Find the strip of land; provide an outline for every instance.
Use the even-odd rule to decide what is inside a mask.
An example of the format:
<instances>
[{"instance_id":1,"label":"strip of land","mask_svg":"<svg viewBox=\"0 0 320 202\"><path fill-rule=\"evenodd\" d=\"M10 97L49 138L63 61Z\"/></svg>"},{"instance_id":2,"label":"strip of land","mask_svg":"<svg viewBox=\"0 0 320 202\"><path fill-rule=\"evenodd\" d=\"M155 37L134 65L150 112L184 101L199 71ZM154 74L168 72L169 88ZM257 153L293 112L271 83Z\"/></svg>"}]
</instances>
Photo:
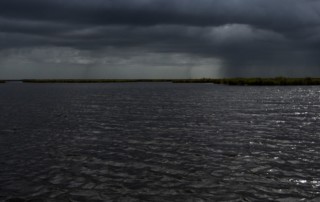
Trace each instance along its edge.
<instances>
[{"instance_id":1,"label":"strip of land","mask_svg":"<svg viewBox=\"0 0 320 202\"><path fill-rule=\"evenodd\" d=\"M233 78L213 79L198 79L192 80L194 79L188 80L176 80L172 82L177 83L212 83L216 84L235 85L252 85L256 86L267 85L320 85L320 78L312 78L308 77L304 78L292 78L280 77L276 77L274 78Z\"/></svg>"},{"instance_id":2,"label":"strip of land","mask_svg":"<svg viewBox=\"0 0 320 202\"><path fill-rule=\"evenodd\" d=\"M304 78L294 78L278 77L273 78L229 78L213 79L209 78L197 79L33 79L19 80L25 83L115 83L138 82L161 82L184 83L211 83L215 84L234 85L252 85L256 86L271 85L320 85L320 78L312 78L308 77ZM10 80L6 81L10 83ZM5 81L0 81L0 82L7 82Z\"/></svg>"},{"instance_id":3,"label":"strip of land","mask_svg":"<svg viewBox=\"0 0 320 202\"><path fill-rule=\"evenodd\" d=\"M25 83L117 83L136 82L171 82L174 80L170 79L30 79L26 80L21 80Z\"/></svg>"}]
</instances>

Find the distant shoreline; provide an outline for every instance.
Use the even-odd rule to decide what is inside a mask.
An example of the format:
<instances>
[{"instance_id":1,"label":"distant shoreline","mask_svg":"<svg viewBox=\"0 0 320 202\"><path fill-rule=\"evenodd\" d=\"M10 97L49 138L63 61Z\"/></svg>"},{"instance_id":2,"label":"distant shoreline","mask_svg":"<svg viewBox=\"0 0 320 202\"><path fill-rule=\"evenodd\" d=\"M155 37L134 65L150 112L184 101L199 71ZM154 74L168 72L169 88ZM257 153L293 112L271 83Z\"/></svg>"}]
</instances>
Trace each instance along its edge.
<instances>
[{"instance_id":1,"label":"distant shoreline","mask_svg":"<svg viewBox=\"0 0 320 202\"><path fill-rule=\"evenodd\" d=\"M0 80L0 83L22 82L25 83L122 83L145 82L161 82L182 83L208 83L230 85L241 85L258 86L287 85L320 85L320 78L313 78L309 77L303 78L294 78L278 77L273 78L229 78L213 79L209 78L197 79L35 79L13 80Z\"/></svg>"}]
</instances>

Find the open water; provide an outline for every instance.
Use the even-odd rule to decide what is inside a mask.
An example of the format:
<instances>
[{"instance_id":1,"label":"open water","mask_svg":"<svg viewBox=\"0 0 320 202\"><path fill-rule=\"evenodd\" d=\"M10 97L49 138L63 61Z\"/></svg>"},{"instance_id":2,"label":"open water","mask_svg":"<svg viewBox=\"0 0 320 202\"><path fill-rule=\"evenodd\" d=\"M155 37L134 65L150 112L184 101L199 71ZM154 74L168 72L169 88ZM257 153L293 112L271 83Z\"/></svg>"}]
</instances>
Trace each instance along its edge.
<instances>
[{"instance_id":1,"label":"open water","mask_svg":"<svg viewBox=\"0 0 320 202\"><path fill-rule=\"evenodd\" d=\"M208 84L134 83L115 83L111 84L0 84L0 201L283 201L320 201L320 86L287 86L269 87L229 86Z\"/></svg>"}]
</instances>

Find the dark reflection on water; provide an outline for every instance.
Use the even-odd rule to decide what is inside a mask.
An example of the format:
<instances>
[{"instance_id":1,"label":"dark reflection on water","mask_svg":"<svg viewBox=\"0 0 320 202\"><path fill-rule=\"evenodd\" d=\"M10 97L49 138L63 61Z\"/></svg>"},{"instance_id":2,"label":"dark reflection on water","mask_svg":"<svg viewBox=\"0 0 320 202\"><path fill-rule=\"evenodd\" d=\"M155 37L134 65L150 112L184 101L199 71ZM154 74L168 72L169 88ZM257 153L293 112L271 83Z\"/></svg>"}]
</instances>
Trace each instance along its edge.
<instances>
[{"instance_id":1,"label":"dark reflection on water","mask_svg":"<svg viewBox=\"0 0 320 202\"><path fill-rule=\"evenodd\" d=\"M83 201L281 201L320 201L320 113L320 87L235 87L206 84L139 83L135 84L4 84L0 86L0 201L12 200Z\"/></svg>"}]
</instances>

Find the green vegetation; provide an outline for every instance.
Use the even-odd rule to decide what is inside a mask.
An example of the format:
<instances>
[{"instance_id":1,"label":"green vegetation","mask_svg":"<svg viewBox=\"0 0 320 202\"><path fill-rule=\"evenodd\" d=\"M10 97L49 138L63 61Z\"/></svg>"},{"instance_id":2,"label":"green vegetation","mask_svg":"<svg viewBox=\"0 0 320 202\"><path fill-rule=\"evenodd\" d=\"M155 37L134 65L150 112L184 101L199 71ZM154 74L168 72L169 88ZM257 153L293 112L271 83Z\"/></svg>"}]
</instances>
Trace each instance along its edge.
<instances>
[{"instance_id":1,"label":"green vegetation","mask_svg":"<svg viewBox=\"0 0 320 202\"><path fill-rule=\"evenodd\" d=\"M208 78L198 79L36 79L22 80L23 82L28 83L113 83L136 82L162 82L183 83L212 83L216 84L235 85L253 85L257 86L264 85L320 85L320 78L312 78L308 77L304 78L293 78L277 77L275 78L234 78L212 79Z\"/></svg>"},{"instance_id":2,"label":"green vegetation","mask_svg":"<svg viewBox=\"0 0 320 202\"><path fill-rule=\"evenodd\" d=\"M257 86L264 85L320 85L320 78L312 78L308 77L304 78L293 78L278 77L274 78L233 78L213 79L205 79L207 78L202 79L182 80L175 80L172 82L179 83L212 83L216 84L235 85L253 85Z\"/></svg>"},{"instance_id":3,"label":"green vegetation","mask_svg":"<svg viewBox=\"0 0 320 202\"><path fill-rule=\"evenodd\" d=\"M5 83L5 81L1 80L0 79L0 83Z\"/></svg>"}]
</instances>

